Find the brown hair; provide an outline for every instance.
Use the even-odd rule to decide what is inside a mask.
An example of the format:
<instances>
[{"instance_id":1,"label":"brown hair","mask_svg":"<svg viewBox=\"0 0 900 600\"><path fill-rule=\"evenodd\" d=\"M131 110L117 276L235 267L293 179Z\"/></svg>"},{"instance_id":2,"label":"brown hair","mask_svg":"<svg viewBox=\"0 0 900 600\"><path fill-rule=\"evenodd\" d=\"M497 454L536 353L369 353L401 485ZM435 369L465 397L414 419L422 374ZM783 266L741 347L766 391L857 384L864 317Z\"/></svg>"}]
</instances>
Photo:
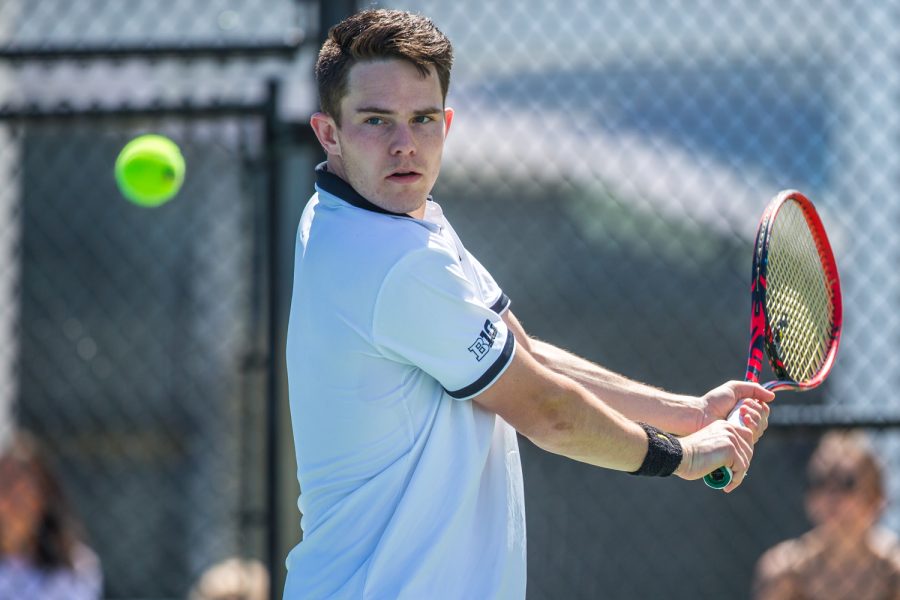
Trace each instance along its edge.
<instances>
[{"instance_id":1,"label":"brown hair","mask_svg":"<svg viewBox=\"0 0 900 600\"><path fill-rule=\"evenodd\" d=\"M65 497L62 485L52 467L48 456L32 434L19 430L5 448L0 448L0 462L9 461L14 468L20 469L35 480L40 491L43 504L43 513L34 533L36 540L34 556L30 557L36 566L44 569L73 568L76 548L80 537L80 525L75 518Z\"/></svg>"},{"instance_id":2,"label":"brown hair","mask_svg":"<svg viewBox=\"0 0 900 600\"><path fill-rule=\"evenodd\" d=\"M340 103L347 92L347 79L351 67L360 61L396 58L411 62L425 78L429 72L429 65L434 65L441 88L442 98L446 101L453 58L451 42L429 18L420 15L397 10L376 9L358 12L331 28L318 56L315 68L321 110L332 117L340 124Z\"/></svg>"}]
</instances>

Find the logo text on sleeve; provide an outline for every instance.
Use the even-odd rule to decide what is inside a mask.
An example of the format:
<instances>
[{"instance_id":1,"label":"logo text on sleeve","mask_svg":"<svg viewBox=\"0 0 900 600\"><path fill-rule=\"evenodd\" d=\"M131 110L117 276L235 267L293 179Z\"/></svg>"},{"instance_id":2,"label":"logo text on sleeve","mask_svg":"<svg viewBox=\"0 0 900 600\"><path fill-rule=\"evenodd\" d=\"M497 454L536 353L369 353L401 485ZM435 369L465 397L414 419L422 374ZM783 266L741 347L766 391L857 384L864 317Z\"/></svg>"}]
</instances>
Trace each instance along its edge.
<instances>
[{"instance_id":1,"label":"logo text on sleeve","mask_svg":"<svg viewBox=\"0 0 900 600\"><path fill-rule=\"evenodd\" d=\"M475 342L467 349L475 355L477 361L481 361L487 355L495 340L498 334L498 330L490 320L486 320L484 324L483 328Z\"/></svg>"}]
</instances>

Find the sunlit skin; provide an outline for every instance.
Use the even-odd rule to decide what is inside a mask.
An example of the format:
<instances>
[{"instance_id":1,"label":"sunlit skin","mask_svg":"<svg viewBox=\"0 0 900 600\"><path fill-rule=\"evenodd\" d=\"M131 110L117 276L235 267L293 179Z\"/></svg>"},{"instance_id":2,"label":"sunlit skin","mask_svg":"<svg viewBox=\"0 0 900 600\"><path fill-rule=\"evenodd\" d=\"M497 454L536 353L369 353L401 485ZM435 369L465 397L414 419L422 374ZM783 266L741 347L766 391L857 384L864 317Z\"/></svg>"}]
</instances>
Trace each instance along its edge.
<instances>
[{"instance_id":1,"label":"sunlit skin","mask_svg":"<svg viewBox=\"0 0 900 600\"><path fill-rule=\"evenodd\" d=\"M0 536L0 555L28 558L34 553L37 536L37 532L44 510L40 486L33 471L29 470L27 464L10 458L0 459Z\"/></svg>"},{"instance_id":2,"label":"sunlit skin","mask_svg":"<svg viewBox=\"0 0 900 600\"><path fill-rule=\"evenodd\" d=\"M411 62L398 59L364 61L356 64L349 70L347 93L341 102L341 119L340 124L330 115L318 111L311 118L311 124L327 156L328 170L346 181L360 194L374 204L391 212L408 214L417 218L424 217L425 203L439 174L444 142L453 117L453 109L444 107L439 80L432 65L425 77Z\"/></svg>"},{"instance_id":3,"label":"sunlit skin","mask_svg":"<svg viewBox=\"0 0 900 600\"><path fill-rule=\"evenodd\" d=\"M800 597L810 600L831 600L842 598L865 600L900 599L900 590L894 589L893 579L900 570L895 554L896 542L877 523L886 505L879 471L859 449L833 437L813 456L810 483L805 500L807 514L814 525L813 529L800 537L777 545L765 553L759 561L755 600L792 600Z\"/></svg>"},{"instance_id":4,"label":"sunlit skin","mask_svg":"<svg viewBox=\"0 0 900 600\"><path fill-rule=\"evenodd\" d=\"M876 490L875 475L864 471L851 464L843 464L832 470L825 476L836 480L842 477L851 477L856 483L852 489L843 490L833 485L811 490L807 493L806 504L807 513L821 535L829 538L829 543L838 548L845 546L851 547L861 542L880 517L885 505L885 500Z\"/></svg>"}]
</instances>

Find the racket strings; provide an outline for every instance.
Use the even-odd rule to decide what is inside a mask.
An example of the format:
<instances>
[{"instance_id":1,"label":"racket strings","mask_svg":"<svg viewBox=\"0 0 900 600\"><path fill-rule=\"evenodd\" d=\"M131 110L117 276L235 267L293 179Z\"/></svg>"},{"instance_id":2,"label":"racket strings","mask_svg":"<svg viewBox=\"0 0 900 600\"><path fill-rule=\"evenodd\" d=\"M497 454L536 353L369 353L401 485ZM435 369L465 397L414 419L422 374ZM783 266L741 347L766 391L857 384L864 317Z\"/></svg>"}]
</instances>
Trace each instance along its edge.
<instances>
[{"instance_id":1,"label":"racket strings","mask_svg":"<svg viewBox=\"0 0 900 600\"><path fill-rule=\"evenodd\" d=\"M816 375L825 363L833 330L833 304L831 292L816 243L801 209L796 202L788 202L780 209L770 234L768 256L766 311L773 334L775 358L783 364L786 375L796 381L808 381Z\"/></svg>"}]
</instances>

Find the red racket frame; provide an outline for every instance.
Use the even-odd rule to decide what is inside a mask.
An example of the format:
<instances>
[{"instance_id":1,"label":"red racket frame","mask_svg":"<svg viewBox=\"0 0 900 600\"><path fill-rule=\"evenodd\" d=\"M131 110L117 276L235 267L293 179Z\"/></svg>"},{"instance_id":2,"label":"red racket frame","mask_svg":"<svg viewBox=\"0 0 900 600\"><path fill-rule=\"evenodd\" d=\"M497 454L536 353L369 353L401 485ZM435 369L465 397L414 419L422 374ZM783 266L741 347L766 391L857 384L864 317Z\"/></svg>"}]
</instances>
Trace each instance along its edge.
<instances>
[{"instance_id":1,"label":"red racket frame","mask_svg":"<svg viewBox=\"0 0 900 600\"><path fill-rule=\"evenodd\" d=\"M775 380L765 383L763 387L775 391L788 389L803 391L815 388L823 382L832 368L838 349L843 319L841 289L837 267L831 247L821 220L811 201L797 190L785 190L775 196L765 210L759 224L752 267L751 288L752 307L751 314L751 338L745 380L758 383L762 368L764 351L776 376ZM771 227L778 212L788 202L796 202L805 218L812 234L826 277L826 284L830 289L834 312L834 318L829 349L820 370L808 381L795 381L787 377L783 365L774 350L775 344L774 335L766 310L768 256Z\"/></svg>"},{"instance_id":2,"label":"red racket frame","mask_svg":"<svg viewBox=\"0 0 900 600\"><path fill-rule=\"evenodd\" d=\"M762 369L764 352L777 379L764 383L763 387L773 391L786 390L805 391L817 387L825 380L833 365L839 345L843 315L839 276L831 247L821 221L811 201L797 190L785 190L776 195L770 202L763 214L758 228L752 266L751 285L751 339L745 380L758 383ZM771 228L779 211L787 202L796 202L805 218L813 237L826 277L826 284L830 289L834 315L829 347L824 361L814 376L807 381L796 381L788 378L783 364L778 356L774 335L766 309L768 258ZM730 468L723 466L702 478L707 485L715 489L724 489L732 480L733 474ZM740 424L740 403L727 418Z\"/></svg>"}]
</instances>

